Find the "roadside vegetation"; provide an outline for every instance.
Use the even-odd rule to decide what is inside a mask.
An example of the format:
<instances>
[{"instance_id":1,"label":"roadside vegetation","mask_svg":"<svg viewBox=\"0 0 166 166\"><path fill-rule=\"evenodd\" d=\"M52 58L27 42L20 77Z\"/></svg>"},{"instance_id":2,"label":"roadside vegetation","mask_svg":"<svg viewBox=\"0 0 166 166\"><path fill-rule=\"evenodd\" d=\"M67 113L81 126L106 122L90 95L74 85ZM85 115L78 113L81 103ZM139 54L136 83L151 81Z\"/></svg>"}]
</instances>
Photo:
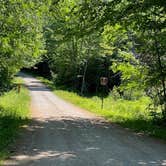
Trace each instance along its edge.
<instances>
[{"instance_id":1,"label":"roadside vegetation","mask_svg":"<svg viewBox=\"0 0 166 166\"><path fill-rule=\"evenodd\" d=\"M75 95L70 98L73 102L77 100L76 104L90 108L100 114L107 114L108 111L112 112L110 116L117 114L118 116L110 119L124 125L135 126L131 124L136 124L136 120L145 120L138 123L137 128L142 125L144 129L154 135L158 135L162 136L165 132L162 128L166 125L166 43L166 23L165 14L166 16L165 0L152 1L148 0L139 1L127 0L120 1L108 0L48 0L35 0L31 1L19 0L9 0L7 1L0 1L0 93L1 96L13 86L11 81L16 73L23 68L30 68L50 78L56 87L63 87L71 92L69 93L56 92L63 97L71 94ZM99 103L101 95L106 99L105 110L97 111L100 107L94 103ZM107 84L103 87L100 81L101 77L107 78ZM148 117L143 109L148 106ZM82 98L88 103L83 105ZM81 96L78 96L72 93L75 92ZM150 106L146 102L151 101ZM5 113L9 111L0 111ZM91 102L95 104L87 104Z\"/></svg>"},{"instance_id":2,"label":"roadside vegetation","mask_svg":"<svg viewBox=\"0 0 166 166\"><path fill-rule=\"evenodd\" d=\"M149 97L145 96L140 97L137 99L130 100L122 98L115 90L110 93L110 95L105 98L104 99L104 106L102 110L101 105L101 98L98 96L88 96L90 97L80 96L78 93L68 90L65 89L67 88L55 86L53 82L49 80L42 77L36 76L39 79L50 88L52 89L55 94L64 99L78 106L96 114L103 117L110 122L112 122L120 125L126 128L128 128L140 134L143 134L152 136L166 140L166 127L159 124L155 121L154 117L150 113L148 108L152 101ZM142 92L138 92L136 93L140 93Z\"/></svg>"},{"instance_id":3,"label":"roadside vegetation","mask_svg":"<svg viewBox=\"0 0 166 166\"><path fill-rule=\"evenodd\" d=\"M9 155L9 146L12 146L17 136L18 136L22 126L27 124L28 123L29 113L29 109L30 99L28 91L26 88L22 87L20 93L17 92L17 88L16 87L0 96L0 162ZM22 81L18 78L13 81L14 85L16 85L16 83L21 83Z\"/></svg>"},{"instance_id":4,"label":"roadside vegetation","mask_svg":"<svg viewBox=\"0 0 166 166\"><path fill-rule=\"evenodd\" d=\"M110 95L112 91L117 90L122 99L133 100L142 96L146 96L150 97L152 102L149 108L149 112L153 115L155 121L166 126L166 56L165 52L166 48L166 37L165 39L166 30L165 26L166 21L165 17L166 11L165 5L163 0L153 1L148 0L140 1L135 1L129 0L119 1L107 0L109 1L97 0L86 1L72 0L59 0L58 2L53 0L53 3L50 7L50 14L48 18L48 23L45 28L46 48L47 52L43 59L49 66L52 79L56 85L67 87L67 89L76 91L82 96L86 96L90 94L92 96L98 96L102 93L105 97ZM100 77L106 77L108 81L107 85L103 88L100 82ZM140 93L139 97L134 92L136 92Z\"/></svg>"}]
</instances>

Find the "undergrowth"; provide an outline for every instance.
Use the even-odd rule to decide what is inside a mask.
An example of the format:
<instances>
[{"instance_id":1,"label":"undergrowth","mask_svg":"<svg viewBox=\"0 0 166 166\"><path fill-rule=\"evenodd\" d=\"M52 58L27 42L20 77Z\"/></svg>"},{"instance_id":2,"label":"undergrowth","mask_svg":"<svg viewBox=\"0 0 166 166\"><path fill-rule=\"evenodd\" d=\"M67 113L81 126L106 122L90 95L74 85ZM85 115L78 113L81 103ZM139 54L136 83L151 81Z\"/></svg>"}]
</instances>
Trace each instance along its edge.
<instances>
[{"instance_id":1,"label":"undergrowth","mask_svg":"<svg viewBox=\"0 0 166 166\"><path fill-rule=\"evenodd\" d=\"M0 95L0 161L2 162L3 159L7 157L8 157L9 151L9 146L13 144L11 143L14 143L16 136L18 136L20 128L24 125L27 124L29 115L29 105L30 99L28 91L26 88L22 87L20 93L17 92L17 89L15 85L15 88L14 88L8 92L4 93L1 97ZM22 80L17 78L17 79L14 80L14 84L18 83L22 83Z\"/></svg>"}]
</instances>

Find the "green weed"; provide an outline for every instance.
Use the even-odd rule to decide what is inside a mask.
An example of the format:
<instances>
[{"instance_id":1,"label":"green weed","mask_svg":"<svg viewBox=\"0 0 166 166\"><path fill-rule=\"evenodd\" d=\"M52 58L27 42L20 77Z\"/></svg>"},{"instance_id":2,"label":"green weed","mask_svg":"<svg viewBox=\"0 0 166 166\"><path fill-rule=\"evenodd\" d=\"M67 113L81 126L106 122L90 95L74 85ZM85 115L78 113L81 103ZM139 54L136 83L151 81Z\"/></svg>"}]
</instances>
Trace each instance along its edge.
<instances>
[{"instance_id":1,"label":"green weed","mask_svg":"<svg viewBox=\"0 0 166 166\"><path fill-rule=\"evenodd\" d=\"M106 119L112 122L119 124L124 127L129 128L137 132L142 132L142 133L157 137L159 138L166 139L166 128L162 126L158 126L153 123L153 120L149 113L149 111L147 108L150 102L151 102L149 98L147 97L143 97L137 100L130 101L128 100L120 99L114 100L111 96L107 97L104 101L104 107L105 108L101 109L101 99L98 97L87 98L80 96L75 93L62 90L54 90L54 93L61 97L62 98L71 102L74 104L83 108L98 115L102 116Z\"/></svg>"},{"instance_id":2,"label":"green weed","mask_svg":"<svg viewBox=\"0 0 166 166\"><path fill-rule=\"evenodd\" d=\"M20 94L17 92L16 88L8 92L7 92L1 96L0 97L0 160L2 160L7 157L9 153L8 150L9 145L11 145L15 140L15 139L19 132L19 130L23 124L24 125L27 124L29 115L29 106L30 98L28 92L28 90L23 87L22 86ZM17 79L13 81L19 83L23 82L19 79Z\"/></svg>"}]
</instances>

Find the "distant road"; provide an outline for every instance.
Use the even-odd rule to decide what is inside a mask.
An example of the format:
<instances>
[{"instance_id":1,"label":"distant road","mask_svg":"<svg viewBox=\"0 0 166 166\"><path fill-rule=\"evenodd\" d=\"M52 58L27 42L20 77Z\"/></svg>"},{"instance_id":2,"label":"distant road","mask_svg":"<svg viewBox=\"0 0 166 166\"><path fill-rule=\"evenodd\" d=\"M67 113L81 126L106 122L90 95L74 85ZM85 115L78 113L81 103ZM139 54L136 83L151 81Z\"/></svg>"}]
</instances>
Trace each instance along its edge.
<instances>
[{"instance_id":1,"label":"distant road","mask_svg":"<svg viewBox=\"0 0 166 166\"><path fill-rule=\"evenodd\" d=\"M63 100L56 96L38 80L30 76L23 74L21 74L28 88L29 88L32 100L31 105L32 121L29 127L25 127L25 131L17 142L17 146L14 150L15 152L11 158L4 163L5 166L13 166L11 165L20 166L133 166L142 165L153 166L166 165L166 143L159 140L136 134L121 128L116 125L109 123L98 117Z\"/></svg>"}]
</instances>

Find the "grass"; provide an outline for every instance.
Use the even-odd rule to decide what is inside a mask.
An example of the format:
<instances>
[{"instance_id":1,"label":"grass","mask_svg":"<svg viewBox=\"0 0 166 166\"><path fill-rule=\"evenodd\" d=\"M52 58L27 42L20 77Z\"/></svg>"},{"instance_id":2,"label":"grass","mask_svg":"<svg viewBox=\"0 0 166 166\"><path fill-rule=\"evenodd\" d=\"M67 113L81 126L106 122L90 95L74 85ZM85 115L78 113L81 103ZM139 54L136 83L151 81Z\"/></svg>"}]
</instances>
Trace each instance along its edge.
<instances>
[{"instance_id":1,"label":"grass","mask_svg":"<svg viewBox=\"0 0 166 166\"><path fill-rule=\"evenodd\" d=\"M147 97L142 97L138 100L133 100L133 101L121 99L117 99L115 100L111 95L104 100L104 107L105 108L101 109L101 100L100 98L96 96L89 98L80 96L76 93L65 90L60 89L59 87L55 87L55 86L52 81L50 81L42 77L36 77L39 79L49 87L52 89L55 94L68 101L78 106L96 114L103 117L109 121L113 122L122 126L126 128L132 129L134 131L159 138L166 140L166 127L164 126L159 126L153 123L153 120L149 113L149 111L147 108L151 100Z\"/></svg>"},{"instance_id":2,"label":"grass","mask_svg":"<svg viewBox=\"0 0 166 166\"><path fill-rule=\"evenodd\" d=\"M29 115L29 107L30 99L28 91L26 88L22 87L20 93L18 93L16 89L10 90L12 91L7 92L1 96L0 97L0 166L1 164L3 159L4 159L9 156L9 146L13 144L20 131L21 126L27 124ZM17 79L14 80L14 83L22 83L22 80L17 78Z\"/></svg>"}]
</instances>

